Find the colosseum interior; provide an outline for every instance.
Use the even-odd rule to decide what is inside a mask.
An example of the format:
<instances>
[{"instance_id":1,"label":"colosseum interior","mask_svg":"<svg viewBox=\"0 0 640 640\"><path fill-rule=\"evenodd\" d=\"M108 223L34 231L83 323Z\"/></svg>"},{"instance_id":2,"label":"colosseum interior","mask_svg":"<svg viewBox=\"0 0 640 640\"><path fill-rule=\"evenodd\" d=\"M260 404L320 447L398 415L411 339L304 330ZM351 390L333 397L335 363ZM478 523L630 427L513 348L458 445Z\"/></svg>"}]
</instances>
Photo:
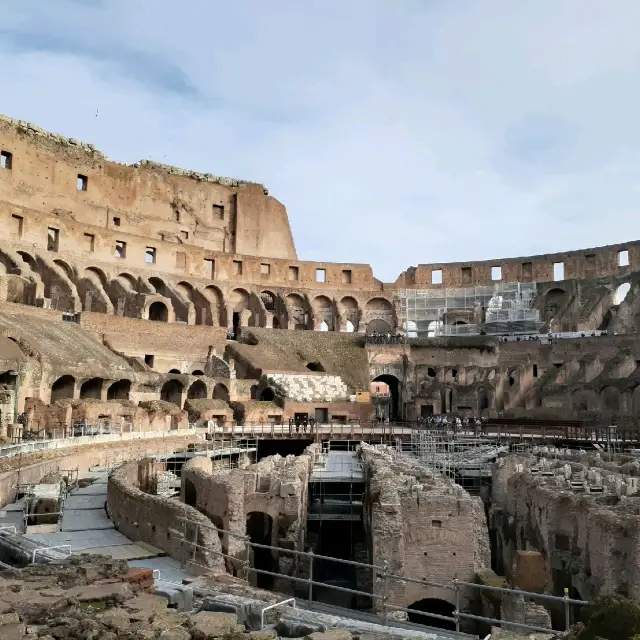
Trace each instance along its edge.
<instances>
[{"instance_id":1,"label":"colosseum interior","mask_svg":"<svg viewBox=\"0 0 640 640\"><path fill-rule=\"evenodd\" d=\"M605 594L640 599L640 459L636 448L640 408L640 241L557 254L409 267L390 284L376 280L369 265L299 261L285 207L260 184L189 171L149 161L126 165L108 159L92 145L52 134L26 122L0 116L0 478L1 638L45 636L32 607L55 627L62 614L78 635L46 638L214 638L263 630L263 636L464 638L539 633L549 637L575 621L582 606ZM77 602L110 608L97 621L83 619Z\"/></svg>"}]
</instances>

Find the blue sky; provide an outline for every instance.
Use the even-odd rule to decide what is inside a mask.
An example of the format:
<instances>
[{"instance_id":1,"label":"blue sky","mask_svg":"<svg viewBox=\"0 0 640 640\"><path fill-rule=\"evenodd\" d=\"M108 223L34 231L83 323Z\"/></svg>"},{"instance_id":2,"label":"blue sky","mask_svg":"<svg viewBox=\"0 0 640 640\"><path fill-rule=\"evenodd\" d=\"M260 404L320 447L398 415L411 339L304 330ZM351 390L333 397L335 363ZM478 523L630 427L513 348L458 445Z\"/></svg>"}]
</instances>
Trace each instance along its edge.
<instances>
[{"instance_id":1,"label":"blue sky","mask_svg":"<svg viewBox=\"0 0 640 640\"><path fill-rule=\"evenodd\" d=\"M527 0L233 0L135 0L0 0L0 112L97 145L112 159L128 162L149 158L191 169L261 182L287 206L300 259L371 263L378 278L392 282L406 267L420 263L490 259L590 247L640 238L640 2L636 0Z\"/></svg>"}]
</instances>

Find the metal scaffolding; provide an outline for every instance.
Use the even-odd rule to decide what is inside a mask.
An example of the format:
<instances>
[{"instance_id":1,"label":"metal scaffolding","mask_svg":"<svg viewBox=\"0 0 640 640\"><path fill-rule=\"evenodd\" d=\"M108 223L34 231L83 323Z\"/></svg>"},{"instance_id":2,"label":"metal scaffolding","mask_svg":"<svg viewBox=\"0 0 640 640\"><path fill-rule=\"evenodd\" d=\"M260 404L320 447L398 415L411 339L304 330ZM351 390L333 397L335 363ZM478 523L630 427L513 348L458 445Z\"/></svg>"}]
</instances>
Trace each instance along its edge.
<instances>
[{"instance_id":1,"label":"metal scaffolding","mask_svg":"<svg viewBox=\"0 0 640 640\"><path fill-rule=\"evenodd\" d=\"M536 333L542 325L539 311L533 308L537 292L536 283L516 283L497 282L491 286L479 286L463 288L450 288L419 290L415 289L403 289L396 292L401 325L410 337L434 337L452 335L463 335L519 333Z\"/></svg>"}]
</instances>

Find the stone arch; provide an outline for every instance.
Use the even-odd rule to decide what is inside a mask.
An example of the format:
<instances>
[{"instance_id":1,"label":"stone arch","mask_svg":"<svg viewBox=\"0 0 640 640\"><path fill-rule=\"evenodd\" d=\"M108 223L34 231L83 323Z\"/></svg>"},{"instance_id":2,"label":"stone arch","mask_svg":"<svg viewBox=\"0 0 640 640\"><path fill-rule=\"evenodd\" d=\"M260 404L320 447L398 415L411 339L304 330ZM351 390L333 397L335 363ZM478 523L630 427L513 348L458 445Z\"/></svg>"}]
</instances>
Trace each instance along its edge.
<instances>
[{"instance_id":1,"label":"stone arch","mask_svg":"<svg viewBox=\"0 0 640 640\"><path fill-rule=\"evenodd\" d=\"M260 293L260 297L265 307L266 311L274 313L276 312L276 306L277 298L273 292L265 290Z\"/></svg>"},{"instance_id":2,"label":"stone arch","mask_svg":"<svg viewBox=\"0 0 640 640\"><path fill-rule=\"evenodd\" d=\"M266 387L259 391L259 401L275 401L275 394L274 390L270 387Z\"/></svg>"},{"instance_id":3,"label":"stone arch","mask_svg":"<svg viewBox=\"0 0 640 640\"><path fill-rule=\"evenodd\" d=\"M433 320L428 323L427 328L427 337L430 338L439 337L437 336L442 335L444 327L444 322L440 320Z\"/></svg>"},{"instance_id":4,"label":"stone arch","mask_svg":"<svg viewBox=\"0 0 640 640\"><path fill-rule=\"evenodd\" d=\"M107 391L107 400L129 400L130 398L131 384L130 380L123 379L115 382L110 385Z\"/></svg>"},{"instance_id":5,"label":"stone arch","mask_svg":"<svg viewBox=\"0 0 640 640\"><path fill-rule=\"evenodd\" d=\"M393 312L393 305L388 299L380 297L375 297L368 300L365 305L365 311L370 312Z\"/></svg>"},{"instance_id":6,"label":"stone arch","mask_svg":"<svg viewBox=\"0 0 640 640\"><path fill-rule=\"evenodd\" d=\"M245 289L241 288L235 288L231 293L229 299L230 304L234 313L238 313L243 311L249 308L249 302L250 298L249 294Z\"/></svg>"},{"instance_id":7,"label":"stone arch","mask_svg":"<svg viewBox=\"0 0 640 640\"><path fill-rule=\"evenodd\" d=\"M374 378L373 382L383 382L389 387L390 399L387 416L390 421L394 421L400 419L400 381L396 376L389 374L383 374Z\"/></svg>"},{"instance_id":8,"label":"stone arch","mask_svg":"<svg viewBox=\"0 0 640 640\"><path fill-rule=\"evenodd\" d=\"M344 296L339 303L339 312L345 327L344 331L351 332L355 331L359 323L359 306L357 300L351 296Z\"/></svg>"},{"instance_id":9,"label":"stone arch","mask_svg":"<svg viewBox=\"0 0 640 640\"><path fill-rule=\"evenodd\" d=\"M630 282L624 282L617 287L614 293L613 298L613 304L616 306L622 303L626 298L631 288Z\"/></svg>"},{"instance_id":10,"label":"stone arch","mask_svg":"<svg viewBox=\"0 0 640 640\"><path fill-rule=\"evenodd\" d=\"M193 371L192 371L191 375L196 376L205 376L204 371L200 370L201 369L197 369Z\"/></svg>"},{"instance_id":11,"label":"stone arch","mask_svg":"<svg viewBox=\"0 0 640 640\"><path fill-rule=\"evenodd\" d=\"M170 403L180 406L182 405L182 395L184 390L184 386L180 380L172 379L164 383L161 389L161 400Z\"/></svg>"},{"instance_id":12,"label":"stone arch","mask_svg":"<svg viewBox=\"0 0 640 640\"><path fill-rule=\"evenodd\" d=\"M318 295L312 300L311 305L313 312L314 329L323 331L333 330L334 316L333 302L330 298L324 295ZM324 323L326 324L326 329L321 325Z\"/></svg>"},{"instance_id":13,"label":"stone arch","mask_svg":"<svg viewBox=\"0 0 640 640\"><path fill-rule=\"evenodd\" d=\"M33 272L38 273L38 264L36 259L30 254L22 250L16 252L22 259L31 269Z\"/></svg>"},{"instance_id":14,"label":"stone arch","mask_svg":"<svg viewBox=\"0 0 640 640\"><path fill-rule=\"evenodd\" d=\"M63 260L59 259L56 259L52 262L62 270L68 279L72 281L75 280L75 272L69 264Z\"/></svg>"},{"instance_id":15,"label":"stone arch","mask_svg":"<svg viewBox=\"0 0 640 640\"><path fill-rule=\"evenodd\" d=\"M164 302L158 301L153 301L149 306L147 314L147 319L152 321L163 322L168 322L169 316L169 311L167 306Z\"/></svg>"},{"instance_id":16,"label":"stone arch","mask_svg":"<svg viewBox=\"0 0 640 640\"><path fill-rule=\"evenodd\" d=\"M564 307L566 303L568 295L564 289L558 288L551 288L545 295L544 300L544 306L543 319L546 321L553 319Z\"/></svg>"},{"instance_id":17,"label":"stone arch","mask_svg":"<svg viewBox=\"0 0 640 640\"><path fill-rule=\"evenodd\" d=\"M296 330L305 329L307 326L306 307L304 298L298 294L294 293L291 293L286 296L286 303L289 327Z\"/></svg>"},{"instance_id":18,"label":"stone arch","mask_svg":"<svg viewBox=\"0 0 640 640\"><path fill-rule=\"evenodd\" d=\"M206 386L204 382L199 380L192 383L187 392L187 399L202 399L207 397L207 390Z\"/></svg>"},{"instance_id":19,"label":"stone arch","mask_svg":"<svg viewBox=\"0 0 640 640\"><path fill-rule=\"evenodd\" d=\"M573 409L577 411L583 411L598 410L598 397L594 391L586 389L577 389L572 393L571 400Z\"/></svg>"},{"instance_id":20,"label":"stone arch","mask_svg":"<svg viewBox=\"0 0 640 640\"><path fill-rule=\"evenodd\" d=\"M156 294L163 297L167 297L167 286L165 282L160 278L155 276L147 279L150 285Z\"/></svg>"},{"instance_id":21,"label":"stone arch","mask_svg":"<svg viewBox=\"0 0 640 640\"><path fill-rule=\"evenodd\" d=\"M224 300L223 295L220 289L214 285L207 285L198 296L194 295L193 300L196 307L196 324L209 324L215 326L223 326L226 324L224 314Z\"/></svg>"},{"instance_id":22,"label":"stone arch","mask_svg":"<svg viewBox=\"0 0 640 640\"><path fill-rule=\"evenodd\" d=\"M170 369L168 372L168 374L181 374L181 371L177 369L173 368L175 369Z\"/></svg>"},{"instance_id":23,"label":"stone arch","mask_svg":"<svg viewBox=\"0 0 640 640\"><path fill-rule=\"evenodd\" d=\"M92 378L82 383L80 390L80 399L96 399L100 400L102 397L102 392L105 380L101 378Z\"/></svg>"},{"instance_id":24,"label":"stone arch","mask_svg":"<svg viewBox=\"0 0 640 640\"><path fill-rule=\"evenodd\" d=\"M132 292L137 292L138 288L138 279L129 273L124 272L117 275L113 280L121 284L124 288L129 290Z\"/></svg>"},{"instance_id":25,"label":"stone arch","mask_svg":"<svg viewBox=\"0 0 640 640\"><path fill-rule=\"evenodd\" d=\"M212 395L212 399L225 400L223 401L229 402L230 398L228 389L225 385L221 383L217 383L214 387Z\"/></svg>"},{"instance_id":26,"label":"stone arch","mask_svg":"<svg viewBox=\"0 0 640 640\"><path fill-rule=\"evenodd\" d=\"M450 368L445 371L444 377L444 381L446 382L453 383L457 381L458 374L458 370L454 368Z\"/></svg>"},{"instance_id":27,"label":"stone arch","mask_svg":"<svg viewBox=\"0 0 640 640\"><path fill-rule=\"evenodd\" d=\"M395 317L393 305L388 299L379 296L369 299L366 303L364 309L364 317L367 324L367 332L371 332L369 326L373 320L380 320L385 322L389 327L388 331L394 332L395 328Z\"/></svg>"},{"instance_id":28,"label":"stone arch","mask_svg":"<svg viewBox=\"0 0 640 640\"><path fill-rule=\"evenodd\" d=\"M386 320L375 318L367 322L366 333L370 335L374 333L382 334L386 334L391 332L391 326Z\"/></svg>"},{"instance_id":29,"label":"stone arch","mask_svg":"<svg viewBox=\"0 0 640 640\"><path fill-rule=\"evenodd\" d=\"M612 412L620 411L621 407L621 396L620 391L615 387L611 386L607 386L600 390L600 406L603 411Z\"/></svg>"},{"instance_id":30,"label":"stone arch","mask_svg":"<svg viewBox=\"0 0 640 640\"><path fill-rule=\"evenodd\" d=\"M72 399L74 396L75 382L76 382L74 377L70 375L63 375L54 382L51 389L51 403L52 403L60 399Z\"/></svg>"}]
</instances>

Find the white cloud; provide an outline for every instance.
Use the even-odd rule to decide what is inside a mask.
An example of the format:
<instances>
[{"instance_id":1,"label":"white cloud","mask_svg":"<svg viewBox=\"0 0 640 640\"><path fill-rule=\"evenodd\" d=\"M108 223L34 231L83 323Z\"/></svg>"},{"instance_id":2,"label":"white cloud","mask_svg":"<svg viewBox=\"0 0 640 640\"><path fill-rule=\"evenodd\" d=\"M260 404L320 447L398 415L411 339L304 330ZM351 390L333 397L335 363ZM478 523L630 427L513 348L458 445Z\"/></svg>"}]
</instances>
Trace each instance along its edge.
<instances>
[{"instance_id":1,"label":"white cloud","mask_svg":"<svg viewBox=\"0 0 640 640\"><path fill-rule=\"evenodd\" d=\"M391 282L410 264L509 257L621 242L639 238L640 129L636 125L640 96L636 80L640 71L640 5L634 0L619 0L614 11L599 0L539 0L525 4L504 0L346 0L237 0L233 3L193 0L177 5L167 0L59 0L55 3L0 0L0 54L7 63L1 65L2 112L93 143L113 158L129 162L148 157L190 168L264 182L287 207L301 259L368 262L378 277Z\"/></svg>"}]
</instances>

